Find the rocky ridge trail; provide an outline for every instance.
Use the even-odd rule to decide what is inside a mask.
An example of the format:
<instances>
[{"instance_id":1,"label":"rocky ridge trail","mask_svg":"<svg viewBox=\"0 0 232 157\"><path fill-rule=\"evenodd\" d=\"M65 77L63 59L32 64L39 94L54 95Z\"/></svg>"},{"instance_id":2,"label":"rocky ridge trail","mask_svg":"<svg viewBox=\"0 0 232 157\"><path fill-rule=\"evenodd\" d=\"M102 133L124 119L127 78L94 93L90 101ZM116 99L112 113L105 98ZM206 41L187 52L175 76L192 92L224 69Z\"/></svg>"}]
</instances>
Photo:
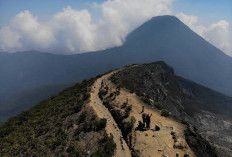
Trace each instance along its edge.
<instances>
[{"instance_id":1,"label":"rocky ridge trail","mask_svg":"<svg viewBox=\"0 0 232 157\"><path fill-rule=\"evenodd\" d=\"M116 144L116 146L115 157L131 157L131 152L127 144L123 138L122 139L122 134L120 129L118 128L117 124L111 114L108 109L104 106L99 98L98 93L101 87L101 85L102 81L108 78L112 73L109 73L97 79L93 85L91 91L90 102L88 105L92 107L99 118L103 118L107 119L106 131L108 135L112 134L114 139L114 141Z\"/></svg>"},{"instance_id":2,"label":"rocky ridge trail","mask_svg":"<svg viewBox=\"0 0 232 157\"><path fill-rule=\"evenodd\" d=\"M109 79L112 74L117 72L116 70L97 79L92 87L90 101L89 105L92 106L99 118L107 118L107 123L106 130L108 134L112 134L115 142L117 146L116 151L114 156L127 157L133 156L146 157L164 156L169 157L174 157L177 153L181 157L185 155L189 155L191 157L195 157L194 153L188 145L185 139L184 131L187 127L182 124L169 118L164 117L160 115L160 112L152 108L140 100L136 94L132 93L125 89L119 89L118 94L116 94L118 89ZM135 122L132 130L127 137L123 137L123 133L122 130L116 122L115 117L110 113L114 110L120 113L123 113L122 106L126 102L128 106L131 106L131 110L129 116L122 121L125 122L129 122L132 117L135 119ZM151 128L157 126L161 129L159 131L155 131L151 129L144 131L136 131L138 121L142 121L141 113L142 109L143 105L146 113L152 114L151 121ZM107 88L107 93L101 100L99 97L99 92L103 88ZM107 108L102 102L107 101L112 105L112 109Z\"/></svg>"}]
</instances>

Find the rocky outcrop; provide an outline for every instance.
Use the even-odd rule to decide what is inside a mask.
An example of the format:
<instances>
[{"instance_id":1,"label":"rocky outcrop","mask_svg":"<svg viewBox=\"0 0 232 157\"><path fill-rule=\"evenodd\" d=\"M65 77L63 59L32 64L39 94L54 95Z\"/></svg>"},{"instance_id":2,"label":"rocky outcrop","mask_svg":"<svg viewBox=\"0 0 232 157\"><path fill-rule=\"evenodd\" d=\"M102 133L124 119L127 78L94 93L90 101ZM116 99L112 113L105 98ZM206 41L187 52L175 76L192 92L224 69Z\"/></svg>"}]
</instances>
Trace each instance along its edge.
<instances>
[{"instance_id":1,"label":"rocky outcrop","mask_svg":"<svg viewBox=\"0 0 232 157\"><path fill-rule=\"evenodd\" d=\"M154 108L152 108L141 100L137 95L132 93L125 89L112 83L109 79L103 79L101 85L99 92L99 97L102 101L104 105L108 108L111 114L114 118L119 128L122 132L122 137L121 141L125 140L127 143L131 151L131 155L134 157L162 156L175 156L178 152L180 156L189 155L195 157L194 153L189 146L186 141L184 133L186 126L174 120L167 116L165 112L158 111ZM142 112L149 113L151 122L150 125L150 129L143 123ZM153 103L153 100L149 99L146 103ZM175 137L171 136L171 132L175 132Z\"/></svg>"},{"instance_id":2,"label":"rocky outcrop","mask_svg":"<svg viewBox=\"0 0 232 157\"><path fill-rule=\"evenodd\" d=\"M232 98L217 92L175 75L173 69L163 62L157 62L155 63L139 65L128 67L112 76L111 80L119 86L123 87L140 96L143 101L160 110L163 110L164 115L168 115L170 114L175 118L180 119L184 124L189 125L188 123L190 123L197 127L200 134L215 147L220 156L224 157L228 156L232 156L230 145L232 145L231 125L232 123ZM199 147L202 149L206 147Z\"/></svg>"},{"instance_id":3,"label":"rocky outcrop","mask_svg":"<svg viewBox=\"0 0 232 157\"><path fill-rule=\"evenodd\" d=\"M206 138L210 143L214 143L214 145L221 156L225 157L229 157L232 156L232 122L230 119L226 118L224 118L216 114L207 111L203 111L200 113L196 114L194 118L195 118L194 122L197 127L198 127L200 132L202 136Z\"/></svg>"}]
</instances>

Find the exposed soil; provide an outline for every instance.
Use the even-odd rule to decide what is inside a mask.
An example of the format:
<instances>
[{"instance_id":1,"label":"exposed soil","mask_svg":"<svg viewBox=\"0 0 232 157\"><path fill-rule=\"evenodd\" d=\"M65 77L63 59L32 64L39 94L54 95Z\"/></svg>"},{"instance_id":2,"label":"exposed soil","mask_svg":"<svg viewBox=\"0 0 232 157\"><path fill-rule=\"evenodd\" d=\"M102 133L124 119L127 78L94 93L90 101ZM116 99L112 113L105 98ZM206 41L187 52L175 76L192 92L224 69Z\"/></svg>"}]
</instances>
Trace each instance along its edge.
<instances>
[{"instance_id":1,"label":"exposed soil","mask_svg":"<svg viewBox=\"0 0 232 157\"><path fill-rule=\"evenodd\" d=\"M123 138L122 139L122 134L115 121L108 109L104 106L99 98L98 93L101 86L101 84L102 80L106 80L112 73L104 75L100 78L98 78L92 87L90 101L89 106L91 106L94 110L96 114L99 118L106 118L107 120L106 131L109 135L112 134L114 138L114 142L116 143L116 151L114 156L117 157L129 157L131 156L131 152L127 144Z\"/></svg>"},{"instance_id":2,"label":"exposed soil","mask_svg":"<svg viewBox=\"0 0 232 157\"><path fill-rule=\"evenodd\" d=\"M92 88L90 106L92 106L96 113L100 118L107 118L107 125L106 130L108 134L113 134L115 143L117 144L117 149L115 153L115 156L125 157L130 156L134 156L147 157L160 156L165 155L170 157L175 156L177 152L180 156L184 156L185 153L192 157L196 157L190 148L185 140L185 136L184 131L187 128L182 124L169 118L164 117L160 115L160 112L154 109L142 102L136 94L132 93L125 89L120 89L120 91L114 98L110 100L114 107L114 109L120 110L125 102L127 102L127 105L131 105L132 109L129 115L125 120L126 121L134 117L136 121L130 135L130 139L122 139L122 134L112 115L108 109L103 105L98 93L102 86L107 86L108 92L105 98L113 94L117 91L117 87L108 79L116 71L105 75L98 79L94 84ZM141 110L142 112L142 106L144 106L144 112L152 114L151 121L151 125L150 130L141 131L134 129L137 127L138 121L142 121ZM156 125L160 127L160 131L154 131L152 130ZM175 138L171 133L175 134Z\"/></svg>"}]
</instances>

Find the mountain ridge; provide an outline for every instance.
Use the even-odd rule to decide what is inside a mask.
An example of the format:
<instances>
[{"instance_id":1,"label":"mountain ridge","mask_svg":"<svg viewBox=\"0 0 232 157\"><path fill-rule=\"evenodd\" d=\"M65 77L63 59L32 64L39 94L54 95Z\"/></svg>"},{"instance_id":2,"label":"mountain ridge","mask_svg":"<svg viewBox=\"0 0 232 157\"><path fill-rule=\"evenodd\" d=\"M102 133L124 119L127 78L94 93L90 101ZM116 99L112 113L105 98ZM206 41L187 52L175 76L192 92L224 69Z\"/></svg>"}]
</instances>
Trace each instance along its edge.
<instances>
[{"instance_id":1,"label":"mountain ridge","mask_svg":"<svg viewBox=\"0 0 232 157\"><path fill-rule=\"evenodd\" d=\"M144 68L143 65L133 65L98 76L89 80L84 81L64 90L59 94L41 102L41 103L30 110L10 119L7 123L0 127L0 156L89 156L94 157L105 156L109 157L112 156L116 157L127 156L151 156L155 154L159 155L174 156L178 154L181 156L214 157L218 156L212 146L197 133L197 131L190 126L182 124L180 120L174 119L168 115L163 115L163 110L162 112L150 106L142 100L140 96L130 92L125 88L119 86L110 76L119 75L128 70L139 67ZM139 128L137 123L142 120L141 111L144 107L144 111L153 115L151 119L151 129ZM160 71L167 71L159 66L153 72L166 80L165 75L160 75ZM152 64L163 66L160 62ZM160 129L154 130L158 127Z\"/></svg>"},{"instance_id":2,"label":"mountain ridge","mask_svg":"<svg viewBox=\"0 0 232 157\"><path fill-rule=\"evenodd\" d=\"M106 50L73 55L59 55L43 53L37 53L36 51L30 52L0 55L0 83L1 87L0 92L0 103L3 108L5 103L13 108L6 110L0 110L0 113L9 113L9 115L13 115L21 110L28 107L27 104L36 99L36 95L22 101L18 100L17 104L7 101L16 97L21 97L30 93L30 87L37 85L36 92L42 86L56 84L58 85L55 91L50 91L44 88L44 91L48 92L50 96L62 90L62 86L65 82L69 86L73 85L75 81L81 81L105 72L109 70L122 67L126 65L137 63L145 63L163 60L174 68L177 74L185 78L189 79L223 93L232 96L231 90L232 86L232 72L230 67L232 67L232 58L226 55L200 37L175 17L171 16L162 16L153 18L130 33L124 45ZM28 87L29 89L20 94L20 91ZM14 111L16 104L20 110ZM16 96L14 91L19 91ZM135 38L133 34L138 34ZM141 27L143 34L140 33ZM41 100L46 97L44 96Z\"/></svg>"}]
</instances>

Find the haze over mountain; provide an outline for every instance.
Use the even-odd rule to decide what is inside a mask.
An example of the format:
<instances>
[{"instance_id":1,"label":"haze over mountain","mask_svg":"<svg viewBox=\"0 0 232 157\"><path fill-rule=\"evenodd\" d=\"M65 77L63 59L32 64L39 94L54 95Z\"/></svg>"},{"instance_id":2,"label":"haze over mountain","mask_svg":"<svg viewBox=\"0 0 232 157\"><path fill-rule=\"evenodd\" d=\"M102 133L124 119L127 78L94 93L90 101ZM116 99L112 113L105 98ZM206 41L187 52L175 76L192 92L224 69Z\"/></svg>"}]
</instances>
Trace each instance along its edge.
<instances>
[{"instance_id":1,"label":"haze over mountain","mask_svg":"<svg viewBox=\"0 0 232 157\"><path fill-rule=\"evenodd\" d=\"M177 74L191 80L226 94L232 97L232 58L226 55L221 51L206 41L191 30L178 19L172 16L159 16L151 19L132 32L128 35L125 42L122 46L109 49L103 51L93 52L75 55L56 55L44 53L32 52L24 52L12 54L2 53L0 55L0 105L0 113L2 120L34 105L43 99L54 94L64 88L72 84L77 81L92 77L112 69L121 67L125 65L136 63L142 63L151 62L159 60L163 60L174 68Z\"/></svg>"}]
</instances>

